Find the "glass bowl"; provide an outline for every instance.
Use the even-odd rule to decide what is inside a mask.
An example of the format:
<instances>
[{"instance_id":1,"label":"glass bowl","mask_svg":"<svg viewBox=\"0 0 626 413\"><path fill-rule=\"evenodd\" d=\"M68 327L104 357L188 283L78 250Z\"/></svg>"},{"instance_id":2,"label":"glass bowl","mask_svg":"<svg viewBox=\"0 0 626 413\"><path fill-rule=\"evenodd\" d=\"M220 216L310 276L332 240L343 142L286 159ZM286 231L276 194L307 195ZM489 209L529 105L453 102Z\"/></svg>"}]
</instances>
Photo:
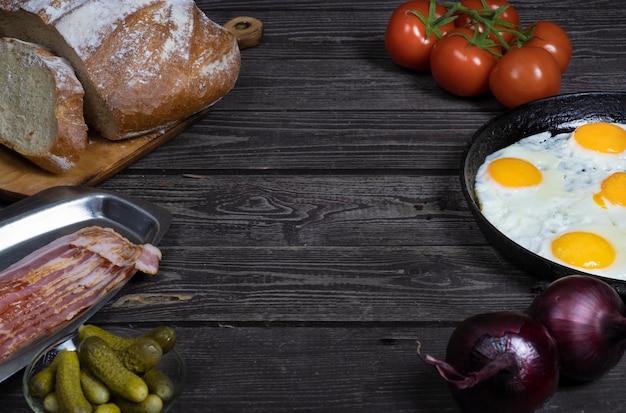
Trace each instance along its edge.
<instances>
[{"instance_id":1,"label":"glass bowl","mask_svg":"<svg viewBox=\"0 0 626 413\"><path fill-rule=\"evenodd\" d=\"M74 333L59 340L53 344L39 351L27 366L23 374L22 385L24 396L30 408L36 413L49 413L44 408L43 403L43 399L31 396L28 385L30 378L36 374L52 362L57 353L64 349L75 350L79 345L78 332ZM186 366L179 352L175 348L164 354L157 367L161 371L167 375L172 381L175 387L174 396L169 402L164 402L161 413L169 411L179 398L185 385L187 373ZM140 335L146 332L130 328L118 327L106 327L105 330L123 337L132 337Z\"/></svg>"}]
</instances>

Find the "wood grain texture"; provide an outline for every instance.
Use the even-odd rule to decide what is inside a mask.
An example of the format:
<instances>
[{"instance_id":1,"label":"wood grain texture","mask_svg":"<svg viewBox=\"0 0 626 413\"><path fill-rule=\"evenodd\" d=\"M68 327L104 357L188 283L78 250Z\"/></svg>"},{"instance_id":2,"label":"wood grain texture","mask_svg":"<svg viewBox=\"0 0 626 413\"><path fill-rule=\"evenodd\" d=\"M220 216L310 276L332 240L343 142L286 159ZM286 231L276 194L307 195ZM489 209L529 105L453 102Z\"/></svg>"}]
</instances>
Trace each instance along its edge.
<instances>
[{"instance_id":1,"label":"wood grain texture","mask_svg":"<svg viewBox=\"0 0 626 413\"><path fill-rule=\"evenodd\" d=\"M179 350L187 360L193 360L193 370L183 394L173 411L178 412L236 413L241 412L378 412L382 411L462 413L449 396L448 388L438 377L433 369L422 364L416 356L416 340L421 342L423 351L442 358L447 340L453 329L450 325L426 326L417 324L396 326L392 328L381 326L342 326L320 324L306 327L278 325L251 326L234 323L206 323L201 327L182 324L175 325L180 337ZM542 412L620 412L626 404L626 396L617 390L623 385L624 361L600 381L582 386L562 386ZM15 376L3 385L0 401L4 406L16 406L11 413L26 413L19 385L19 377ZM147 328L151 326L133 323L132 327Z\"/></svg>"},{"instance_id":2,"label":"wood grain texture","mask_svg":"<svg viewBox=\"0 0 626 413\"><path fill-rule=\"evenodd\" d=\"M442 358L449 335L461 320L477 313L505 309L523 311L546 280L541 274L529 274L501 256L493 246L489 245L472 217L461 192L459 169L467 141L480 126L504 110L490 95L470 100L451 96L437 86L430 75L413 73L395 66L386 55L382 41L388 17L399 1L301 0L286 2L275 0L200 0L196 3L214 20L223 23L237 16L254 16L264 23L263 43L242 52L242 70L236 87L200 119L175 138L98 185L103 188L143 198L171 210L174 221L160 244L164 256L157 276L137 276L91 320L100 325L132 325L142 328L171 323L179 331L179 348L190 367L186 390L172 412L381 412L460 413L443 382L416 358L416 339L428 353ZM572 0L527 0L514 2L526 24L539 19L558 21L568 32L574 44L574 60L563 78L563 93L622 90L626 80L626 22L623 9L608 0L591 0L582 7ZM540 412L569 413L618 412L626 406L623 382L626 366L624 361L599 381L582 386L563 385ZM19 376L0 384L0 403L12 413L29 412L21 395ZM617 17L606 25L608 9Z\"/></svg>"}]
</instances>

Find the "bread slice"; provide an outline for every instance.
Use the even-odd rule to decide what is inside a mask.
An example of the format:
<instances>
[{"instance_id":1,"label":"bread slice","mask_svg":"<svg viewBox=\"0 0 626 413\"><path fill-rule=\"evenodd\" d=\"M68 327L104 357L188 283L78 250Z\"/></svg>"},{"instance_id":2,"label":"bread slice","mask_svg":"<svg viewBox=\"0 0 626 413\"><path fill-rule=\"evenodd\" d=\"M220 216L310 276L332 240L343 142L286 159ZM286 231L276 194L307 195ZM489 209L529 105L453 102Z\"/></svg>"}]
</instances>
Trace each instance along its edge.
<instances>
[{"instance_id":1,"label":"bread slice","mask_svg":"<svg viewBox=\"0 0 626 413\"><path fill-rule=\"evenodd\" d=\"M38 45L11 38L0 38L0 143L10 148L50 172L59 173L69 169L78 161L87 144L87 128L83 116L83 99L84 91L71 66L65 59L60 58Z\"/></svg>"},{"instance_id":2,"label":"bread slice","mask_svg":"<svg viewBox=\"0 0 626 413\"><path fill-rule=\"evenodd\" d=\"M0 34L42 44L71 62L85 90L85 118L89 126L106 138L116 140L156 131L205 109L217 101L234 86L240 70L240 56L236 38L227 30L212 21L198 8L193 0L0 0Z\"/></svg>"}]
</instances>

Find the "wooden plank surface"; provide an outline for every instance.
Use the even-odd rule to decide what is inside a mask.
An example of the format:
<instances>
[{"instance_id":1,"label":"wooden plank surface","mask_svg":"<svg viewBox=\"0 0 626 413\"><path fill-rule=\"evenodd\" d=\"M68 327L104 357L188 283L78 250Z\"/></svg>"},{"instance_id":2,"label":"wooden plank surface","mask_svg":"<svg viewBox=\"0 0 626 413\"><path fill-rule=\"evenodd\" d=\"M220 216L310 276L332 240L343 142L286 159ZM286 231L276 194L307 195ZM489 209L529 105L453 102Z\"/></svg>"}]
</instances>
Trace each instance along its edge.
<instances>
[{"instance_id":1,"label":"wooden plank surface","mask_svg":"<svg viewBox=\"0 0 626 413\"><path fill-rule=\"evenodd\" d=\"M442 381L416 358L416 339L434 356L443 356L449 335L462 319L482 311L524 310L545 278L522 271L486 242L463 199L458 175L465 145L476 129L503 110L490 95L475 99L454 98L437 87L430 75L410 73L392 64L383 48L383 33L389 16L399 1L316 0L196 1L212 19L222 23L242 14L257 17L265 24L263 44L243 51L242 71L236 87L203 117L173 139L97 186L160 204L172 212L173 222L160 245L164 257L159 275L137 277L91 321L103 325L133 325L143 329L167 322L179 331L179 348L190 366L187 387L172 412L460 412ZM612 1L591 0L583 6L572 0L522 0L513 3L526 23L541 19L558 21L568 32L574 44L574 58L563 79L563 93L622 90L626 80L625 10ZM623 387L626 364L625 360L598 382L577 386L563 386L540 412L577 413L622 411L626 403ZM0 384L0 404L12 413L29 412L21 395L20 376Z\"/></svg>"}]
</instances>

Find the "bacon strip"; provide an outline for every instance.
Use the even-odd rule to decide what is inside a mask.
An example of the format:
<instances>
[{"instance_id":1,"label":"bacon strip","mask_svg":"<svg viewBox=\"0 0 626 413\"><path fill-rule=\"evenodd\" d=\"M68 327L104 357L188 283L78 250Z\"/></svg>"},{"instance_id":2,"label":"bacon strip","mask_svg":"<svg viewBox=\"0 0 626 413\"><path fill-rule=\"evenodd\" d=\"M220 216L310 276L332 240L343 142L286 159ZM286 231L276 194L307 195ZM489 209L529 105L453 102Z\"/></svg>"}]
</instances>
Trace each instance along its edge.
<instances>
[{"instance_id":1,"label":"bacon strip","mask_svg":"<svg viewBox=\"0 0 626 413\"><path fill-rule=\"evenodd\" d=\"M110 228L91 226L59 238L25 257L0 273L0 360L4 359L21 346L49 332L87 309L125 280L131 277L137 270L150 274L156 274L161 256L160 250L151 244L137 245L131 242Z\"/></svg>"}]
</instances>

